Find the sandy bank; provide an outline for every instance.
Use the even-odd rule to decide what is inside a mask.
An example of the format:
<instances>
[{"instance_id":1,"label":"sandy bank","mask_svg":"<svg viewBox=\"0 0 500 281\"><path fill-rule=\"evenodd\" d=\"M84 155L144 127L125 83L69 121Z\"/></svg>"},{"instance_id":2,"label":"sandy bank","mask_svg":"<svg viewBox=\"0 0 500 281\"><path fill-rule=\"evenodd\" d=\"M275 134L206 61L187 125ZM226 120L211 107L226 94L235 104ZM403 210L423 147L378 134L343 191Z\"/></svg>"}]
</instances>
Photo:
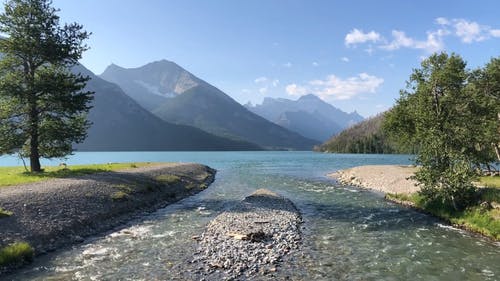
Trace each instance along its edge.
<instances>
[{"instance_id":1,"label":"sandy bank","mask_svg":"<svg viewBox=\"0 0 500 281\"><path fill-rule=\"evenodd\" d=\"M0 247L19 241L25 241L34 247L36 255L76 243L82 242L84 237L107 231L126 222L135 216L147 212L152 211L205 189L214 179L215 171L209 167L197 164L164 164L156 166L137 168L116 172L107 172L72 178L57 179L37 183L0 188L0 207L13 212L13 216L0 218Z\"/></svg>"},{"instance_id":2,"label":"sandy bank","mask_svg":"<svg viewBox=\"0 0 500 281\"><path fill-rule=\"evenodd\" d=\"M413 166L387 165L366 165L338 171L327 175L336 179L343 184L357 186L374 190L386 193L413 193L418 191L419 189L416 185L416 181L408 179L413 175L417 168Z\"/></svg>"}]
</instances>

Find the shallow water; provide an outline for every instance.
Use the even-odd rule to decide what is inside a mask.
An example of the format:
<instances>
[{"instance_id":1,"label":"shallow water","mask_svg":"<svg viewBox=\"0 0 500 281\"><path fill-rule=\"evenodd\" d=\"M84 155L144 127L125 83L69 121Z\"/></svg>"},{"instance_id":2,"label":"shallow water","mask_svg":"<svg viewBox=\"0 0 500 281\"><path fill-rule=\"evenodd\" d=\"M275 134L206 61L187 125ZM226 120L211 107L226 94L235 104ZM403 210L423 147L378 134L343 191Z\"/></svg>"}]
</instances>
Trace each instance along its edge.
<instances>
[{"instance_id":1,"label":"shallow water","mask_svg":"<svg viewBox=\"0 0 500 281\"><path fill-rule=\"evenodd\" d=\"M386 202L380 194L353 188L339 186L333 181L323 176L327 173L339 169L365 164L409 164L408 156L380 155L338 155L301 152L173 152L122 153L78 153L66 161L69 165L80 163L133 161L176 161L205 163L218 170L215 182L205 191L144 217L137 219L125 228L102 236L89 239L83 244L41 257L31 266L7 278L15 280L171 280L189 278L189 272L178 270L185 269L196 243L190 238L202 232L204 225L219 213L258 188L267 188L286 196L294 202L304 215L304 257L295 258L272 278L281 279L288 277L297 280L500 280L500 245L447 226L429 216ZM16 165L15 159L2 157L0 165Z\"/></svg>"}]
</instances>

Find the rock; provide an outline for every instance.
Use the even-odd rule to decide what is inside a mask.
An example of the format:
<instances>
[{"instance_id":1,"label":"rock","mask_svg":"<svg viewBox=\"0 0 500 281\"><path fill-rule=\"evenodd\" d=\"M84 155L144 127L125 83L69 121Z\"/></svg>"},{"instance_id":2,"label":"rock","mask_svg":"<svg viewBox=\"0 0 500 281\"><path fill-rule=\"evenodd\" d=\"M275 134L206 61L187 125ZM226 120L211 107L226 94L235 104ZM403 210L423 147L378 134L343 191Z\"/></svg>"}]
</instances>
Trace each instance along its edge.
<instances>
[{"instance_id":1,"label":"rock","mask_svg":"<svg viewBox=\"0 0 500 281\"><path fill-rule=\"evenodd\" d=\"M255 274L273 272L277 270L275 264L285 255L291 251L298 249L300 245L301 234L299 225L302 221L298 211L291 201L267 190L259 190L249 196L229 210L221 214L208 224L199 241L199 248L193 262L201 264L203 274L202 278L212 280L238 279L239 276L251 277Z\"/></svg>"}]
</instances>

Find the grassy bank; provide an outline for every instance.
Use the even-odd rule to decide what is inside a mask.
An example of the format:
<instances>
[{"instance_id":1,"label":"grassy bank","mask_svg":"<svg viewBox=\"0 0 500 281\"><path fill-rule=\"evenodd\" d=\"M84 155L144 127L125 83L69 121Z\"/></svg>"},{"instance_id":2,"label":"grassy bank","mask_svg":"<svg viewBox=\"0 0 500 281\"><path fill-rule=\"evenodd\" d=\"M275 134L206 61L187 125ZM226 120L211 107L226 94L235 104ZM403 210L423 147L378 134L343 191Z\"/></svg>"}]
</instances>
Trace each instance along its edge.
<instances>
[{"instance_id":1,"label":"grassy bank","mask_svg":"<svg viewBox=\"0 0 500 281\"><path fill-rule=\"evenodd\" d=\"M500 188L500 176L484 176L480 178L480 184L487 187Z\"/></svg>"},{"instance_id":2,"label":"grassy bank","mask_svg":"<svg viewBox=\"0 0 500 281\"><path fill-rule=\"evenodd\" d=\"M480 233L495 240L500 240L500 209L494 207L500 205L500 188L491 187L478 190L479 201L484 203L478 205L469 207L462 211L456 211L452 206L448 206L439 202L425 202L422 196L416 193L408 195L402 194L387 194L386 198L390 200L409 205L444 219L454 225L478 233Z\"/></svg>"},{"instance_id":3,"label":"grassy bank","mask_svg":"<svg viewBox=\"0 0 500 281\"><path fill-rule=\"evenodd\" d=\"M151 163L116 163L100 164L65 166L50 166L44 167L44 171L40 173L34 173L28 172L22 167L0 167L0 187L29 183L38 182L55 178L60 178L78 176L102 172L118 171L126 169L151 166L158 165L158 163Z\"/></svg>"}]
</instances>

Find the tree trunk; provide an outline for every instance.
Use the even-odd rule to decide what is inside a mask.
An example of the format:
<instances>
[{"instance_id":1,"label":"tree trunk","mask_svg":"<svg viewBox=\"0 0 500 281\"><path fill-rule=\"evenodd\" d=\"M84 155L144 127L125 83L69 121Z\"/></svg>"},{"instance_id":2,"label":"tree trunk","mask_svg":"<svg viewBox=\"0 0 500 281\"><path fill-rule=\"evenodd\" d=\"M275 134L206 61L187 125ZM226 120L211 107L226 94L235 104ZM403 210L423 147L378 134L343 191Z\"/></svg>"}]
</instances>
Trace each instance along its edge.
<instances>
[{"instance_id":1,"label":"tree trunk","mask_svg":"<svg viewBox=\"0 0 500 281\"><path fill-rule=\"evenodd\" d=\"M493 144L496 153L497 159L499 162L500 160L500 143L495 143L497 144ZM498 133L500 136L500 112L497 113L498 127Z\"/></svg>"},{"instance_id":2,"label":"tree trunk","mask_svg":"<svg viewBox=\"0 0 500 281\"><path fill-rule=\"evenodd\" d=\"M39 128L38 111L36 105L36 101L31 101L30 112L29 116L30 128L29 132L30 136L30 166L31 172L41 172L40 158L39 151Z\"/></svg>"},{"instance_id":3,"label":"tree trunk","mask_svg":"<svg viewBox=\"0 0 500 281\"><path fill-rule=\"evenodd\" d=\"M35 148L31 147L30 156L30 166L31 172L41 172L41 168L38 151L38 148Z\"/></svg>"},{"instance_id":4,"label":"tree trunk","mask_svg":"<svg viewBox=\"0 0 500 281\"><path fill-rule=\"evenodd\" d=\"M493 144L494 149L496 153L497 159L499 162L500 160L500 144Z\"/></svg>"}]
</instances>

